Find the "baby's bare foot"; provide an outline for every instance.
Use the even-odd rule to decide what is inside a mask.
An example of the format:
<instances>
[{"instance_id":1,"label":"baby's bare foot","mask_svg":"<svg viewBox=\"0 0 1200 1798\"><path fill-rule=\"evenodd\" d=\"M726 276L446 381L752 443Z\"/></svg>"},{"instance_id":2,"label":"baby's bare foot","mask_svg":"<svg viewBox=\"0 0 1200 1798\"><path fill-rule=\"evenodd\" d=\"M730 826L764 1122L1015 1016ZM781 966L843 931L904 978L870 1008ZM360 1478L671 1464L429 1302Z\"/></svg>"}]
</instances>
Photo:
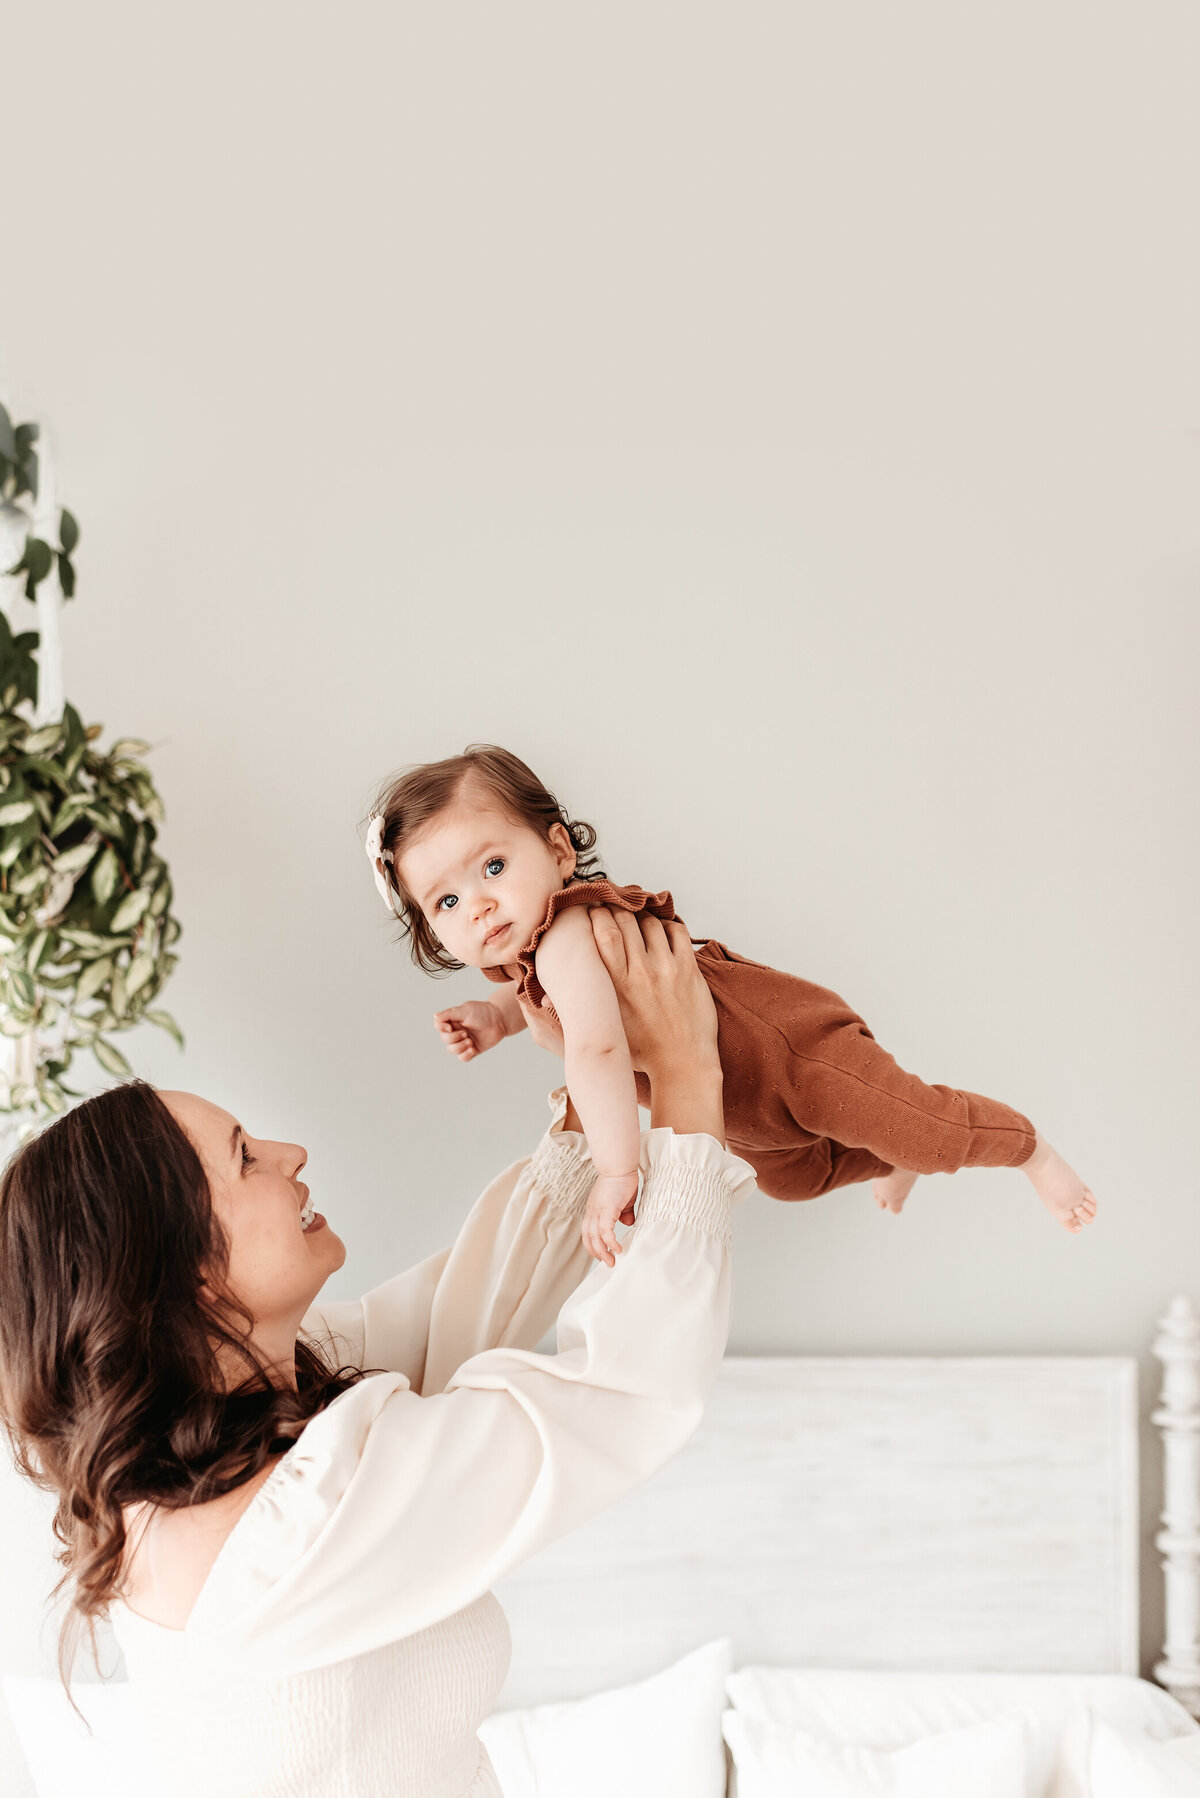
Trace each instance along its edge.
<instances>
[{"instance_id":1,"label":"baby's bare foot","mask_svg":"<svg viewBox=\"0 0 1200 1798\"><path fill-rule=\"evenodd\" d=\"M895 1167L891 1173L873 1180L873 1191L878 1208L889 1210L895 1214L899 1214L912 1187L919 1176L916 1172Z\"/></svg>"},{"instance_id":2,"label":"baby's bare foot","mask_svg":"<svg viewBox=\"0 0 1200 1798\"><path fill-rule=\"evenodd\" d=\"M1046 1208L1070 1233L1078 1233L1095 1218L1097 1207L1096 1200L1079 1176L1052 1146L1039 1136L1033 1156L1023 1166L1022 1171L1026 1173Z\"/></svg>"}]
</instances>

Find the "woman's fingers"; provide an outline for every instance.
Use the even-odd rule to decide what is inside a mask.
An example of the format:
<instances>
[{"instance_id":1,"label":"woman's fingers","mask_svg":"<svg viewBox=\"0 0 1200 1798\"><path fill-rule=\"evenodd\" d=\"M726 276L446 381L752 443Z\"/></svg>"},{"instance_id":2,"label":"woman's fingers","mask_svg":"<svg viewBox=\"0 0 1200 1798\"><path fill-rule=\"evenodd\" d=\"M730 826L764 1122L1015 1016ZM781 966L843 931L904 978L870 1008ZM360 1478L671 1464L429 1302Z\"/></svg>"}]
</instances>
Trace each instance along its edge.
<instances>
[{"instance_id":1,"label":"woman's fingers","mask_svg":"<svg viewBox=\"0 0 1200 1798\"><path fill-rule=\"evenodd\" d=\"M627 981L645 977L649 966L647 928L652 925L659 933L660 943L662 927L658 920L644 914L635 914L628 912L617 912L615 920L621 938L625 957L625 976Z\"/></svg>"},{"instance_id":2,"label":"woman's fingers","mask_svg":"<svg viewBox=\"0 0 1200 1798\"><path fill-rule=\"evenodd\" d=\"M627 945L625 933L620 923L630 915L619 912L616 916L606 907L589 907L589 918L595 942L607 970L614 979L623 978L627 970Z\"/></svg>"},{"instance_id":3,"label":"woman's fingers","mask_svg":"<svg viewBox=\"0 0 1200 1798\"><path fill-rule=\"evenodd\" d=\"M664 929L671 954L686 961L695 962L695 951L686 926L677 920L672 920L665 924Z\"/></svg>"}]
</instances>

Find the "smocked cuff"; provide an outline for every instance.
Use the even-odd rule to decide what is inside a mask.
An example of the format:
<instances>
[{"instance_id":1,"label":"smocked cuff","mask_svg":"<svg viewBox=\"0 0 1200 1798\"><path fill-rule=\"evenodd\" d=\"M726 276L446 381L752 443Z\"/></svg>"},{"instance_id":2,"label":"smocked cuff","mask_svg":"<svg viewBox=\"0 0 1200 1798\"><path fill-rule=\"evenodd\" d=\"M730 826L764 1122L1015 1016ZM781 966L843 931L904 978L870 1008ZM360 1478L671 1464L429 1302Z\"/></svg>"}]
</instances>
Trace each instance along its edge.
<instances>
[{"instance_id":1,"label":"smocked cuff","mask_svg":"<svg viewBox=\"0 0 1200 1798\"><path fill-rule=\"evenodd\" d=\"M563 1128L568 1099L566 1086L554 1090L549 1099L553 1121L532 1155L530 1165L533 1182L543 1194L550 1209L582 1212L596 1176L583 1134Z\"/></svg>"},{"instance_id":2,"label":"smocked cuff","mask_svg":"<svg viewBox=\"0 0 1200 1798\"><path fill-rule=\"evenodd\" d=\"M1020 1121L1024 1128L1014 1149L1007 1163L1008 1167L1021 1167L1032 1157L1037 1145L1037 1136L1035 1128L1027 1118L1021 1116Z\"/></svg>"},{"instance_id":3,"label":"smocked cuff","mask_svg":"<svg viewBox=\"0 0 1200 1798\"><path fill-rule=\"evenodd\" d=\"M756 1174L751 1165L723 1148L714 1138L705 1134L678 1135L668 1128L655 1128L643 1134L640 1166L643 1184L637 1207L637 1222L659 1221L689 1226L727 1245L731 1237L731 1208L755 1191Z\"/></svg>"}]
</instances>

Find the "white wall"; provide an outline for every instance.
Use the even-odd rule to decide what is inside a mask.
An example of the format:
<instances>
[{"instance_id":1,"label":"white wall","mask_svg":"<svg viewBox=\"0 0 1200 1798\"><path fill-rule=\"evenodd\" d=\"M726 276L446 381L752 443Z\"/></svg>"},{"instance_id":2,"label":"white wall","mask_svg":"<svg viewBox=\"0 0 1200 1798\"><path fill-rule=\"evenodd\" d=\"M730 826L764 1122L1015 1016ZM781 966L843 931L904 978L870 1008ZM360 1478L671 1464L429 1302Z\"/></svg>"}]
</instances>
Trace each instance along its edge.
<instances>
[{"instance_id":1,"label":"white wall","mask_svg":"<svg viewBox=\"0 0 1200 1798\"><path fill-rule=\"evenodd\" d=\"M1018 1173L982 1170L921 1183L901 1220L878 1215L865 1188L794 1209L760 1200L739 1221L734 1348L745 1351L1141 1352L1171 1293L1196 1284L1196 674L1200 388L1194 13L1184 7L695 5L162 7L26 7L5 20L5 136L25 178L5 183L0 369L14 403L53 430L64 498L81 519L80 594L66 619L67 691L88 718L153 740L185 937L169 1002L188 1034L186 1054L151 1032L124 1041L142 1073L232 1107L252 1131L304 1140L317 1199L351 1247L340 1293L443 1243L486 1175L532 1145L556 1068L524 1041L462 1069L435 1047L429 1014L479 981L426 982L391 943L356 829L386 772L483 738L515 748L600 835L613 877L671 889L692 928L842 990L904 1065L1015 1102L1087 1174L1102 1212L1081 1240L1055 1229ZM1160 1641L1159 1583L1147 1557L1146 1657ZM1160 1500L1147 1433L1147 1533Z\"/></svg>"}]
</instances>

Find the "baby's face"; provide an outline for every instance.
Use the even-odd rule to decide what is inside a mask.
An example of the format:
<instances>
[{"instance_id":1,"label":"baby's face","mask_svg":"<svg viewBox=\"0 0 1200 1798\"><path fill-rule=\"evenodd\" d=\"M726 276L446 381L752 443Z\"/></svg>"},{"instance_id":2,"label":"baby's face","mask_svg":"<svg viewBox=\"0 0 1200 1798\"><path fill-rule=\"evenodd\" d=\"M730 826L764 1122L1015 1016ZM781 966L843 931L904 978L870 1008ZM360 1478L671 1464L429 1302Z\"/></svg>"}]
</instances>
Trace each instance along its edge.
<instances>
[{"instance_id":1,"label":"baby's face","mask_svg":"<svg viewBox=\"0 0 1200 1798\"><path fill-rule=\"evenodd\" d=\"M544 918L550 897L575 868L575 850L563 825L553 826L551 842L499 810L495 801L484 795L470 796L465 792L404 851L397 867L401 878L446 950L458 961L480 969L510 964Z\"/></svg>"}]
</instances>

